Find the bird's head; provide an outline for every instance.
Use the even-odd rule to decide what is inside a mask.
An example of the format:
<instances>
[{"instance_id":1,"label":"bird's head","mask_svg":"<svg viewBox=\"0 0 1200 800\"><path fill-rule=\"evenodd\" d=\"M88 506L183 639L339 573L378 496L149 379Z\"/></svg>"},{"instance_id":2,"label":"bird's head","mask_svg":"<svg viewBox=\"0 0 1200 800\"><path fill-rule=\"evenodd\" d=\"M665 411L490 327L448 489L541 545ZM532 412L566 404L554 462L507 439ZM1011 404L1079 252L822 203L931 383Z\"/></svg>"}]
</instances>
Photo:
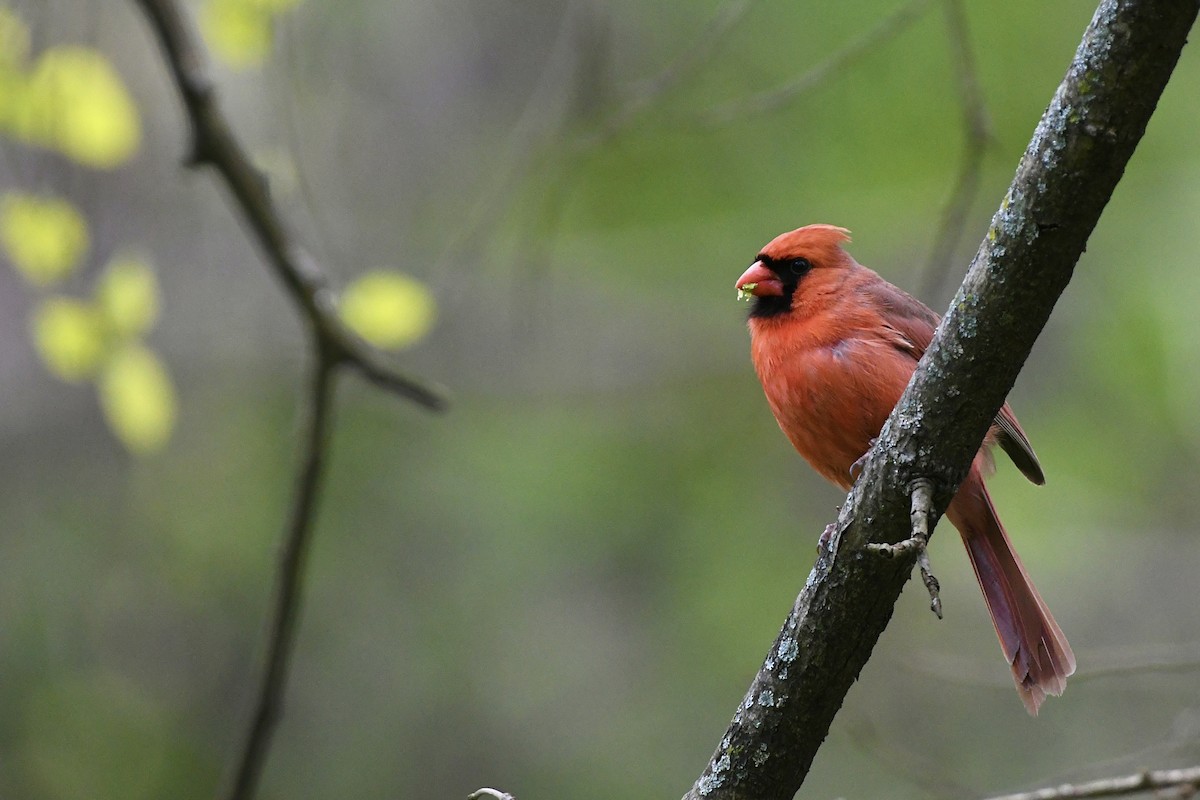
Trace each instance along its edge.
<instances>
[{"instance_id":1,"label":"bird's head","mask_svg":"<svg viewBox=\"0 0 1200 800\"><path fill-rule=\"evenodd\" d=\"M840 245L850 240L849 230L826 224L813 224L780 235L764 246L751 265L736 282L739 297L752 301L750 317L772 317L792 310L793 296L805 277L814 270L844 267L849 259Z\"/></svg>"}]
</instances>

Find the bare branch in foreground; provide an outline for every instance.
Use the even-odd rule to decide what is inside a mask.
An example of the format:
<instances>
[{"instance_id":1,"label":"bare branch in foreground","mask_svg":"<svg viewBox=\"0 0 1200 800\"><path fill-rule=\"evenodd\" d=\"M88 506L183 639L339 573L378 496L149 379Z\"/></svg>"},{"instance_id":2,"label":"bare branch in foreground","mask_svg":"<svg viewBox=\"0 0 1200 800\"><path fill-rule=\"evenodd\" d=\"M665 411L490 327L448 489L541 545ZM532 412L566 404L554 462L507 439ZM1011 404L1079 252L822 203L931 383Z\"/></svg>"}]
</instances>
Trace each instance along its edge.
<instances>
[{"instance_id":1,"label":"bare branch in foreground","mask_svg":"<svg viewBox=\"0 0 1200 800\"><path fill-rule=\"evenodd\" d=\"M1200 786L1200 766L1182 769L1146 771L1137 774L1076 784L1068 784L1031 791L992 797L987 800L1066 800L1071 799L1113 797L1174 790L1170 797L1185 798L1194 796Z\"/></svg>"},{"instance_id":2,"label":"bare branch in foreground","mask_svg":"<svg viewBox=\"0 0 1200 800\"><path fill-rule=\"evenodd\" d=\"M1040 122L965 279L899 403L884 426L860 476L842 508L832 547L824 549L718 747L686 798L790 800L802 784L840 706L888 622L915 558L884 560L864 551L869 542L893 543L910 536L910 486L922 477L932 482L934 517L943 513L1050 314L1142 135L1177 61L1199 9L1196 0L1102 0L1070 66Z\"/></svg>"}]
</instances>

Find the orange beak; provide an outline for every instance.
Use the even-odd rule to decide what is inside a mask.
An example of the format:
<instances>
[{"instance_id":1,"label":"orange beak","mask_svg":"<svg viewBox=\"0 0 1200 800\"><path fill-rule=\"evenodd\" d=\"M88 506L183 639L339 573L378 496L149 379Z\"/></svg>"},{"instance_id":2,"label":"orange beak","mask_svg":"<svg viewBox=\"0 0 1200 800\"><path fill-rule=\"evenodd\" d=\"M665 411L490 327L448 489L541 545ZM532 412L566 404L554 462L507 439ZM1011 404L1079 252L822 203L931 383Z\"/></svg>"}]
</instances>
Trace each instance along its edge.
<instances>
[{"instance_id":1,"label":"orange beak","mask_svg":"<svg viewBox=\"0 0 1200 800\"><path fill-rule=\"evenodd\" d=\"M755 261L741 276L734 285L740 296L750 295L757 296L783 296L782 282L774 272L764 265L762 261Z\"/></svg>"}]
</instances>

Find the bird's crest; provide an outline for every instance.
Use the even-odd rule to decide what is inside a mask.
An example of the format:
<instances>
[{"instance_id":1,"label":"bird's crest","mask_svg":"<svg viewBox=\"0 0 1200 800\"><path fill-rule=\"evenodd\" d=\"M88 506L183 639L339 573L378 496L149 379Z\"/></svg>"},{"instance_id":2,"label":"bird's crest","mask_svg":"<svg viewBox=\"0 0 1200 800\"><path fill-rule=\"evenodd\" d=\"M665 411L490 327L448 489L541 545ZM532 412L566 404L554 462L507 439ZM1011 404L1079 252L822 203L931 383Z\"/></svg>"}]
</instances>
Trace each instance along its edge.
<instances>
[{"instance_id":1,"label":"bird's crest","mask_svg":"<svg viewBox=\"0 0 1200 800\"><path fill-rule=\"evenodd\" d=\"M828 224L812 224L779 235L765 246L761 252L772 260L783 261L801 257L806 258L815 265L832 266L839 263L846 256L841 246L843 242L851 242L850 231L844 228Z\"/></svg>"}]
</instances>

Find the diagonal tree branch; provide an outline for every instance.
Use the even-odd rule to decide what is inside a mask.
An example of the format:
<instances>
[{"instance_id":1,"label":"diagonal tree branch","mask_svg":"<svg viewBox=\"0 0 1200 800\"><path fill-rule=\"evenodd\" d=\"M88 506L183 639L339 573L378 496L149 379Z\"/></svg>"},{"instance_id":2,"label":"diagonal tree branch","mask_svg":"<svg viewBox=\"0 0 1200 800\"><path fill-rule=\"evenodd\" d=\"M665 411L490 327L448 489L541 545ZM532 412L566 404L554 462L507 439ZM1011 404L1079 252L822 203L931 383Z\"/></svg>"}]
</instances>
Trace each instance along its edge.
<instances>
[{"instance_id":1,"label":"diagonal tree branch","mask_svg":"<svg viewBox=\"0 0 1200 800\"><path fill-rule=\"evenodd\" d=\"M800 787L835 715L890 618L896 600L914 565L915 555L889 561L865 552L868 542L894 543L909 536L910 487L920 479L932 483L934 516L944 511L1052 310L1147 125L1198 13L1198 0L1103 0L1086 31L1070 68L1035 131L1006 196L960 288L897 407L887 421L858 480L842 508L830 548L823 551L717 749L686 798L790 799Z\"/></svg>"}]
</instances>

